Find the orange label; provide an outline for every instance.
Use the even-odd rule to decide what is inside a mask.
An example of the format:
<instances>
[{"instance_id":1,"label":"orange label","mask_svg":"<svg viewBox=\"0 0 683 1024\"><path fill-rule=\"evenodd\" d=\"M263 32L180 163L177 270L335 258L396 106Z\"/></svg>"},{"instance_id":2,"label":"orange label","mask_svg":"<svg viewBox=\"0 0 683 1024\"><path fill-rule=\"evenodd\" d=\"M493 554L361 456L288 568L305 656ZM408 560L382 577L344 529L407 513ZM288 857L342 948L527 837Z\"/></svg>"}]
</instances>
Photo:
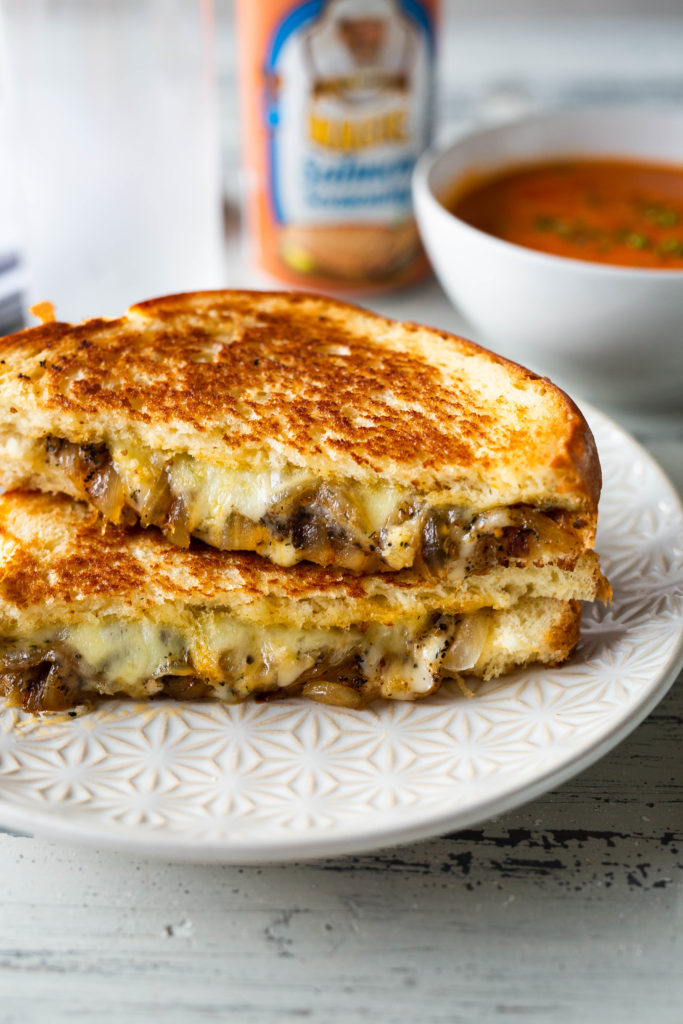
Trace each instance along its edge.
<instances>
[{"instance_id":1,"label":"orange label","mask_svg":"<svg viewBox=\"0 0 683 1024\"><path fill-rule=\"evenodd\" d=\"M241 0L238 4L242 111L248 226L258 264L266 271L292 284L357 290L374 285L396 284L422 273L424 263L412 211L410 180L416 159L430 140L436 0L310 0L301 4L286 0Z\"/></svg>"}]
</instances>

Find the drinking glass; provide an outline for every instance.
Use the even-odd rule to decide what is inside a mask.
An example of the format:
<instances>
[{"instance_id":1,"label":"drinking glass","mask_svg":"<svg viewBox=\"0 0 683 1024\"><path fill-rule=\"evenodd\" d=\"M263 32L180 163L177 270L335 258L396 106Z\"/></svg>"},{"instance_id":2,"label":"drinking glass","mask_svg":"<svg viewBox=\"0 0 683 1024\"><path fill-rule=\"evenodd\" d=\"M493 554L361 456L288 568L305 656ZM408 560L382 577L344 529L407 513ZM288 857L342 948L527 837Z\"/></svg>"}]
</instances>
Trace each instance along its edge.
<instances>
[{"instance_id":1,"label":"drinking glass","mask_svg":"<svg viewBox=\"0 0 683 1024\"><path fill-rule=\"evenodd\" d=\"M10 75L15 146L21 181L22 205L20 220L28 272L27 305L44 299L55 303L58 319L76 320L95 315L118 315L135 301L170 292L216 287L223 283L218 125L213 54L213 0L2 0Z\"/></svg>"}]
</instances>

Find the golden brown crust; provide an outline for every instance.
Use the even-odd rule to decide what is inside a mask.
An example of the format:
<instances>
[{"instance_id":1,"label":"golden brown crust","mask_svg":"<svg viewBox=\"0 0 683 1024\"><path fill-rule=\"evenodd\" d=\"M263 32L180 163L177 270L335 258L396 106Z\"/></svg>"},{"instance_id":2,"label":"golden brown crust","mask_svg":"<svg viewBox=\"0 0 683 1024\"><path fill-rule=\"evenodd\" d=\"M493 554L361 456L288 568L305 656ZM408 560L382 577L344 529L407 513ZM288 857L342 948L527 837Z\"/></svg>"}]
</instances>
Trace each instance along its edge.
<instances>
[{"instance_id":1,"label":"golden brown crust","mask_svg":"<svg viewBox=\"0 0 683 1024\"><path fill-rule=\"evenodd\" d=\"M572 573L553 566L501 569L453 583L422 579L410 572L357 576L304 563L283 570L252 554L219 552L194 542L188 551L169 545L156 530L127 529L99 522L87 506L62 497L33 493L14 492L0 496L0 634L18 626L27 629L66 619L78 619L103 613L126 616L143 613L166 616L181 613L183 608L222 608L258 623L278 622L304 626L340 626L367 620L387 622L398 616L413 616L437 609L450 614L486 606L507 607L525 595L557 598L563 601L579 598L591 601L605 584L595 553L585 553Z\"/></svg>"},{"instance_id":2,"label":"golden brown crust","mask_svg":"<svg viewBox=\"0 0 683 1024\"><path fill-rule=\"evenodd\" d=\"M220 291L170 296L143 302L117 320L92 320L82 324L48 323L0 340L0 428L34 438L49 433L81 443L129 437L158 450L185 451L211 462L229 466L258 458L301 465L323 475L374 481L381 477L426 492L447 491L474 505L523 501L539 505L560 497L563 504L594 519L599 488L599 464L589 429L577 408L548 381L468 341L434 329L390 321L359 308L324 297L290 293Z\"/></svg>"},{"instance_id":3,"label":"golden brown crust","mask_svg":"<svg viewBox=\"0 0 683 1024\"><path fill-rule=\"evenodd\" d=\"M569 412L570 423L565 451L554 460L553 466L566 469L568 481L573 473L576 482L575 486L582 488L593 506L597 508L602 486L602 472L594 437L578 407L568 395L561 393Z\"/></svg>"},{"instance_id":4,"label":"golden brown crust","mask_svg":"<svg viewBox=\"0 0 683 1024\"><path fill-rule=\"evenodd\" d=\"M561 664L569 658L575 649L579 641L582 612L582 606L580 601L573 600L567 603L564 613L560 615L546 634L546 643L549 650L554 652L552 664Z\"/></svg>"}]
</instances>

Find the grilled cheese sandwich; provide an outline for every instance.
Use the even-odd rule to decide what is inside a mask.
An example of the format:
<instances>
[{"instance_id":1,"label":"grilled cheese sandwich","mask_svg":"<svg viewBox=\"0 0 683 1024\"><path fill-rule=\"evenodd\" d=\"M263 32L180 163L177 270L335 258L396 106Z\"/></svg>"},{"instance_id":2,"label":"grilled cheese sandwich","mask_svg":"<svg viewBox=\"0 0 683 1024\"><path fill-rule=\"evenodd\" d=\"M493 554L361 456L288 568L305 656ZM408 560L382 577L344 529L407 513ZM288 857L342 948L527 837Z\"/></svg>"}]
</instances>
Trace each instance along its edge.
<instances>
[{"instance_id":1,"label":"grilled cheese sandwich","mask_svg":"<svg viewBox=\"0 0 683 1024\"><path fill-rule=\"evenodd\" d=\"M134 306L123 318L72 325L52 321L0 341L0 486L64 493L87 502L110 522L159 526L171 542L186 548L192 536L222 551L252 551L285 568L306 561L370 574L408 569L458 580L499 566L576 565L593 543L601 475L592 436L580 413L561 391L543 379L460 338L417 325L396 323L332 299L287 293L211 292L166 297Z\"/></svg>"}]
</instances>

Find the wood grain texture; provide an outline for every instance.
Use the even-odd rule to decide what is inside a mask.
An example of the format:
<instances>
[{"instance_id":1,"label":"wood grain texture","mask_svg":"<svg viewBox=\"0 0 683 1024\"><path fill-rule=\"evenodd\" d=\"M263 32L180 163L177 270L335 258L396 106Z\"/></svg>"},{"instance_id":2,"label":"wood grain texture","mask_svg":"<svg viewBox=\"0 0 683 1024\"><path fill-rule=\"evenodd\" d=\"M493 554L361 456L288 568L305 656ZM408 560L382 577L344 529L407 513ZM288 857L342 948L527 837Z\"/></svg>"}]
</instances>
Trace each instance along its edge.
<instances>
[{"instance_id":1,"label":"wood grain texture","mask_svg":"<svg viewBox=\"0 0 683 1024\"><path fill-rule=\"evenodd\" d=\"M467 832L380 853L297 865L250 868L161 864L6 835L0 837L4 892L0 926L0 1021L4 1024L99 1022L234 1022L260 1024L271 1021L310 1020L336 1024L353 1020L447 1022L652 1022L680 1024L683 997L679 939L683 931L683 764L680 754L683 689L679 684L643 725L617 749L579 777L524 808Z\"/></svg>"}]
</instances>

